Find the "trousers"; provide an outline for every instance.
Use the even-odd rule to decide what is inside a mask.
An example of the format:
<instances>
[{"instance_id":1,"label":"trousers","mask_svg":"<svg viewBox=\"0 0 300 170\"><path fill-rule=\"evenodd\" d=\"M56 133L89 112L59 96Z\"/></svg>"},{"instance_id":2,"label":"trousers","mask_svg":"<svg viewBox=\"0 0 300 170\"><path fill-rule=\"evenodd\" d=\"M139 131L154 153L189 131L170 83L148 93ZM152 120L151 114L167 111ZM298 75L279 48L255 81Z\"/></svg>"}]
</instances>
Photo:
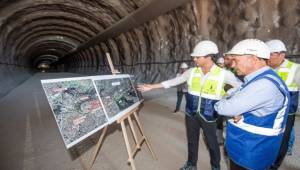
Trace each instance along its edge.
<instances>
[{"instance_id":1,"label":"trousers","mask_svg":"<svg viewBox=\"0 0 300 170\"><path fill-rule=\"evenodd\" d=\"M197 166L198 154L199 140L200 132L200 128L202 128L206 143L209 151L210 159L210 163L212 168L220 168L220 150L219 145L217 141L216 130L216 122L208 122L203 119L195 114L194 116L190 116L186 115L185 117L188 146L188 162L193 166Z\"/></svg>"},{"instance_id":2,"label":"trousers","mask_svg":"<svg viewBox=\"0 0 300 170\"><path fill-rule=\"evenodd\" d=\"M186 96L187 92L177 91L177 98L175 111L179 111L180 109L181 104L183 96L184 94L186 100Z\"/></svg>"},{"instance_id":3,"label":"trousers","mask_svg":"<svg viewBox=\"0 0 300 170\"><path fill-rule=\"evenodd\" d=\"M295 114L289 114L287 120L286 127L284 132L282 141L278 155L275 161L271 167L270 170L277 170L280 166L283 161L288 149L290 137L291 132L294 125L295 119Z\"/></svg>"}]
</instances>

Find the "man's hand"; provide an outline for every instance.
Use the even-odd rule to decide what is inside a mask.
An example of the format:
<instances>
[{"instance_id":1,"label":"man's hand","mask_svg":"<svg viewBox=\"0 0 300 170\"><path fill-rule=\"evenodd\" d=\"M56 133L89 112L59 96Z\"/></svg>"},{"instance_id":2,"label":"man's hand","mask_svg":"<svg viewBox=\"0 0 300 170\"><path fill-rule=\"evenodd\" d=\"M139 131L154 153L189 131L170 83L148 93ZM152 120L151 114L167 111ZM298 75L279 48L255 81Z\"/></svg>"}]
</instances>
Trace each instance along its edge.
<instances>
[{"instance_id":1,"label":"man's hand","mask_svg":"<svg viewBox=\"0 0 300 170\"><path fill-rule=\"evenodd\" d=\"M242 115L237 115L239 116L235 116L234 119L233 117L234 123L238 123L243 117Z\"/></svg>"},{"instance_id":2,"label":"man's hand","mask_svg":"<svg viewBox=\"0 0 300 170\"><path fill-rule=\"evenodd\" d=\"M141 92L145 92L149 91L153 89L151 84L144 84L142 85L138 85L138 86L137 90Z\"/></svg>"}]
</instances>

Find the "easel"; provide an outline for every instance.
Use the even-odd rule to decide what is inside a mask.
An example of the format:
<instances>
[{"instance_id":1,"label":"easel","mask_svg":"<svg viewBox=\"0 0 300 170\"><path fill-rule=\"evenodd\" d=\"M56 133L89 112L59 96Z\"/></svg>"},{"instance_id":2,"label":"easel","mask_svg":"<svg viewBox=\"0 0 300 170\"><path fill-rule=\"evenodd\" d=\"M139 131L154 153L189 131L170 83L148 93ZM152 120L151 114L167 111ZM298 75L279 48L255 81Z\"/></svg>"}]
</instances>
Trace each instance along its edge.
<instances>
[{"instance_id":1,"label":"easel","mask_svg":"<svg viewBox=\"0 0 300 170\"><path fill-rule=\"evenodd\" d=\"M138 106L128 112L122 117L117 120L117 123L121 125L121 127L128 155L128 163L130 163L132 170L136 170L135 164L134 161L134 157L138 150L140 150L143 143L145 141L148 148L151 153L153 158L156 159L156 157L147 138L146 137L143 130L137 114ZM89 167L88 166L88 170L90 170L92 167L99 151L101 147L102 142L106 133L108 125L102 131L102 133L98 141ZM133 151L130 145L128 138L125 122L126 119L128 119L129 124L131 131L132 132L135 144ZM109 53L105 53L112 73L114 76L117 72L115 70L111 59ZM141 139L139 140L136 133L131 116L133 115L133 118L135 118L137 125L141 134Z\"/></svg>"}]
</instances>

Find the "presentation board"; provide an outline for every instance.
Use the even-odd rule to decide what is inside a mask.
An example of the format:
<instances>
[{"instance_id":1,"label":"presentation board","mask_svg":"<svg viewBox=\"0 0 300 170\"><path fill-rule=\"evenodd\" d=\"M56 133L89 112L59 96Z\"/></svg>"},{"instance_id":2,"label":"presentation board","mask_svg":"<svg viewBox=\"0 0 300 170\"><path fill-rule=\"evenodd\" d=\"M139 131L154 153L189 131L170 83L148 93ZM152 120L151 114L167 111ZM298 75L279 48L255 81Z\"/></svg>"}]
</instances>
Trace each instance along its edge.
<instances>
[{"instance_id":1,"label":"presentation board","mask_svg":"<svg viewBox=\"0 0 300 170\"><path fill-rule=\"evenodd\" d=\"M85 138L89 136L109 123L108 118L105 112L102 104L96 92L94 84L92 79L87 77L81 77L77 78L70 78L60 79L42 80L41 82L51 108L60 131L62 137L67 148L71 147Z\"/></svg>"},{"instance_id":2,"label":"presentation board","mask_svg":"<svg viewBox=\"0 0 300 170\"><path fill-rule=\"evenodd\" d=\"M110 121L114 121L121 117L130 110L138 105L139 105L139 97L138 97L136 89L134 87L129 75L108 75L106 76L97 76L93 77L94 82L96 86L96 89L104 105L105 109Z\"/></svg>"},{"instance_id":3,"label":"presentation board","mask_svg":"<svg viewBox=\"0 0 300 170\"><path fill-rule=\"evenodd\" d=\"M67 148L70 148L81 141L124 115L129 110L139 105L140 102L136 91L133 85L129 75L105 75L103 76L77 77L73 78L50 79L46 80L41 80L42 85L47 97L50 106L59 129L60 133Z\"/></svg>"}]
</instances>

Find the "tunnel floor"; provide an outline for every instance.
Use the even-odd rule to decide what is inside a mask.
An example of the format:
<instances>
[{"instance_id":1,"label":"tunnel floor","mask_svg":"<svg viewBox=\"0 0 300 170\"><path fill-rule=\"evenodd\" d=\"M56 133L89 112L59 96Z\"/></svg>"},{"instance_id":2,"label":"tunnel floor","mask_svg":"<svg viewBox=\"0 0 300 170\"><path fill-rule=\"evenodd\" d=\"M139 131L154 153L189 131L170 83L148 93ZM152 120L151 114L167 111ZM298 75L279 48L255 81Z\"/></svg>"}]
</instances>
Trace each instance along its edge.
<instances>
[{"instance_id":1,"label":"tunnel floor","mask_svg":"<svg viewBox=\"0 0 300 170\"><path fill-rule=\"evenodd\" d=\"M59 78L66 77L79 76L78 74L64 73L37 73L0 100L0 170L32 170L39 169L48 170L82 169L89 164L91 158L95 148L100 132L96 133L69 150L66 149L53 116L40 82L41 79ZM164 90L160 90L144 93L145 102L139 113L141 122L142 122L146 136L148 137L157 156L158 160L153 159L145 144L135 157L135 162L137 169L150 170L170 170L179 169L184 162L187 156L186 142L184 122L184 113L173 114L176 97L176 89ZM124 169L130 169L127 163L127 154L123 137L119 125L114 124L110 125L102 147L98 155L94 164L93 169L111 170ZM297 116L295 125L296 127L296 142L293 155L288 156L280 169L285 170L300 170L300 164L296 161L300 161L300 117ZM210 170L208 152L201 137L199 152L198 169L205 170ZM221 166L223 170L228 169L224 160L223 147L221 147L222 153L222 157ZM130 141L132 145L134 141Z\"/></svg>"}]
</instances>

